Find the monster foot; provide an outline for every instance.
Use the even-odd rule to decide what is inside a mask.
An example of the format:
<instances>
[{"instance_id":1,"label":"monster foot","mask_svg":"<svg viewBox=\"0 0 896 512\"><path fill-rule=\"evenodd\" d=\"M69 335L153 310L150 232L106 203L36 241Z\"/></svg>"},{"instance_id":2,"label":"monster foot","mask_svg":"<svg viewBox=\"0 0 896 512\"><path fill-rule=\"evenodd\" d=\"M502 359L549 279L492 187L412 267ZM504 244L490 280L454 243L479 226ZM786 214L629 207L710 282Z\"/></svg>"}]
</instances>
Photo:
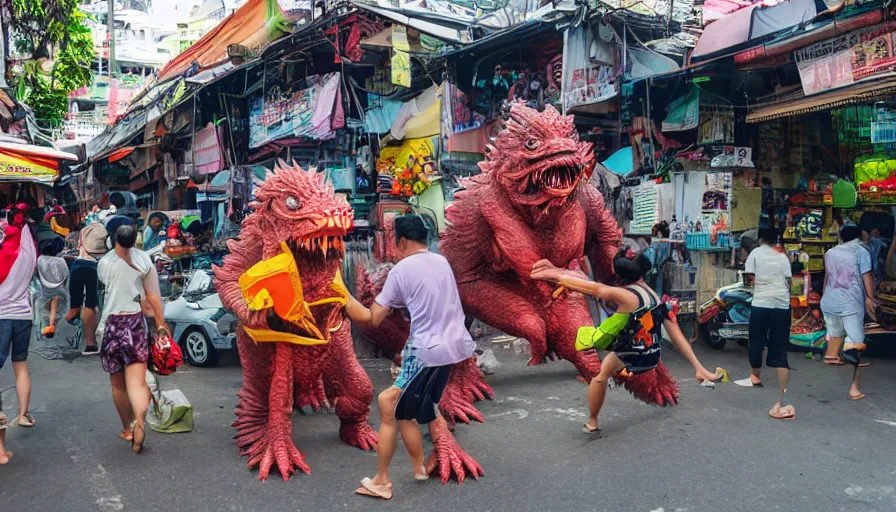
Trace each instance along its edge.
<instances>
[{"instance_id":1,"label":"monster foot","mask_svg":"<svg viewBox=\"0 0 896 512\"><path fill-rule=\"evenodd\" d=\"M448 384L439 403L439 407L448 422L453 425L456 420L468 424L473 420L480 422L484 421L483 417L473 404L476 401L493 398L493 392L490 387L485 381L484 374L476 365L475 359L472 358L457 364L453 370Z\"/></svg>"},{"instance_id":2,"label":"monster foot","mask_svg":"<svg viewBox=\"0 0 896 512\"><path fill-rule=\"evenodd\" d=\"M631 392L633 396L643 401L661 406L675 405L679 396L677 385L662 362L653 370L642 374L623 376L619 374L615 377L616 383L624 383L625 388Z\"/></svg>"},{"instance_id":3,"label":"monster foot","mask_svg":"<svg viewBox=\"0 0 896 512\"><path fill-rule=\"evenodd\" d=\"M301 411L308 406L315 411L328 411L332 408L326 396L322 381L310 389L296 389L294 400L295 408Z\"/></svg>"},{"instance_id":4,"label":"monster foot","mask_svg":"<svg viewBox=\"0 0 896 512\"><path fill-rule=\"evenodd\" d=\"M427 475L438 474L443 484L448 482L452 475L456 477L459 484L463 482L468 475L476 479L484 475L483 470L479 463L463 450L449 431L447 425L443 419L439 418L430 424L430 434L433 440L433 449L426 466Z\"/></svg>"},{"instance_id":5,"label":"monster foot","mask_svg":"<svg viewBox=\"0 0 896 512\"><path fill-rule=\"evenodd\" d=\"M300 470L307 474L311 474L311 468L305 461L305 457L295 446L291 436L291 428L268 425L262 427L254 432L250 430L242 431L237 437L237 444L241 447L240 454L249 457L248 466L250 470L258 466L259 472L259 480L263 481L267 479L273 466L277 466L284 480L288 480L290 476Z\"/></svg>"},{"instance_id":6,"label":"monster foot","mask_svg":"<svg viewBox=\"0 0 896 512\"><path fill-rule=\"evenodd\" d=\"M378 442L378 434L366 421L361 423L343 423L340 427L340 438L346 443L350 445L361 449L365 451L372 451L376 449Z\"/></svg>"}]
</instances>

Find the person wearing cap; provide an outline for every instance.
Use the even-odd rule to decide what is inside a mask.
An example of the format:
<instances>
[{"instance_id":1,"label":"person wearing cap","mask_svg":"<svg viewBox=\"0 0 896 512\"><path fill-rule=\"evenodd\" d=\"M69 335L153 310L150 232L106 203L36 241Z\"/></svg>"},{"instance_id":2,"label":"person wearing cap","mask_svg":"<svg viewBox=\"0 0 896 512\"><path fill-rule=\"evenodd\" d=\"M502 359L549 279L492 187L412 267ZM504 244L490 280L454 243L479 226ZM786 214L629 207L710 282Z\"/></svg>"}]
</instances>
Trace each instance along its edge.
<instances>
[{"instance_id":1,"label":"person wearing cap","mask_svg":"<svg viewBox=\"0 0 896 512\"><path fill-rule=\"evenodd\" d=\"M106 240L108 236L105 226L97 221L88 225L79 232L79 257L74 261L70 270L69 285L70 308L65 318L67 322L74 323L78 317L82 324L86 344L82 355L98 355L99 351L96 336L98 324L99 298L99 289L97 273L97 265L99 260L107 251Z\"/></svg>"}]
</instances>

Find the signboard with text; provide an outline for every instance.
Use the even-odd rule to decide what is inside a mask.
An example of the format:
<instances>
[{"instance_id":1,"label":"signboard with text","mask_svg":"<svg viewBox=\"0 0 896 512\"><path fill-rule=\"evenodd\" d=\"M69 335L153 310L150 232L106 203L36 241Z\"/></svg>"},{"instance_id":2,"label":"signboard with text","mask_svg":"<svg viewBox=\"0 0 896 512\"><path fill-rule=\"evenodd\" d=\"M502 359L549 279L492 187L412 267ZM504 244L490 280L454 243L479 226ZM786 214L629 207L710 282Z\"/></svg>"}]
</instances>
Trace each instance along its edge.
<instances>
[{"instance_id":1,"label":"signboard with text","mask_svg":"<svg viewBox=\"0 0 896 512\"><path fill-rule=\"evenodd\" d=\"M38 157L25 156L11 152L0 150L0 181L29 181L50 184L56 180L58 173L58 164L57 160Z\"/></svg>"},{"instance_id":2,"label":"signboard with text","mask_svg":"<svg viewBox=\"0 0 896 512\"><path fill-rule=\"evenodd\" d=\"M889 22L846 34L815 44L794 52L794 59L798 68L804 92L806 96L850 85L858 81L896 70L896 22Z\"/></svg>"}]
</instances>

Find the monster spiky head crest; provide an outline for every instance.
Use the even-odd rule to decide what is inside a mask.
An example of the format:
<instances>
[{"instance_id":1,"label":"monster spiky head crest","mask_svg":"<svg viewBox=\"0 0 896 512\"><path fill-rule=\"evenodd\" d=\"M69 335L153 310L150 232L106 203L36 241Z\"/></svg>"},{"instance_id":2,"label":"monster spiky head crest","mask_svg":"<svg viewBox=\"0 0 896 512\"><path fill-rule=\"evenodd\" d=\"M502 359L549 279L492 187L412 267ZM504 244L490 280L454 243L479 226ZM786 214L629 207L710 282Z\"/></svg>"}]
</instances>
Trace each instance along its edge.
<instances>
[{"instance_id":1,"label":"monster spiky head crest","mask_svg":"<svg viewBox=\"0 0 896 512\"><path fill-rule=\"evenodd\" d=\"M546 215L550 211L562 208L574 194L581 180L590 176L594 166L594 159L591 143L580 142L573 121L573 116L563 116L549 104L542 113L518 103L511 106L509 119L505 127L489 147L485 161L479 164L483 172L488 173L503 187L512 202L530 213L536 220Z\"/></svg>"},{"instance_id":2,"label":"monster spiky head crest","mask_svg":"<svg viewBox=\"0 0 896 512\"><path fill-rule=\"evenodd\" d=\"M336 195L332 186L326 182L323 175L314 171L306 171L294 162L291 166L280 160L273 173L269 173L266 179L256 192L256 200L249 205L254 210L252 214L262 227L265 254L269 255L278 252L281 242L286 242L297 259L316 261L338 260L344 256L345 248L343 238L353 227L353 212L344 197Z\"/></svg>"}]
</instances>

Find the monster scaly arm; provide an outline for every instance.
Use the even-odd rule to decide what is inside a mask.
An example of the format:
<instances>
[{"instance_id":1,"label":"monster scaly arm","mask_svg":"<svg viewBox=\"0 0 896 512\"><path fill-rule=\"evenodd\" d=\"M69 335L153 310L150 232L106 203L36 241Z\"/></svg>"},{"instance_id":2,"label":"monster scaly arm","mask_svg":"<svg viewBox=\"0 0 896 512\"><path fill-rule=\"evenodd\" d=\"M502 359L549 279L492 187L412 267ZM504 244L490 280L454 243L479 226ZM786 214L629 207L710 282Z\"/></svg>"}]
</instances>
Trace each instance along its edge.
<instances>
[{"instance_id":1,"label":"monster scaly arm","mask_svg":"<svg viewBox=\"0 0 896 512\"><path fill-rule=\"evenodd\" d=\"M494 236L494 243L498 252L496 256L502 259L502 263L512 269L521 277L528 277L533 265L542 258L536 251L538 244L532 232L518 213L494 200L493 204L483 204L481 212L492 229Z\"/></svg>"}]
</instances>

